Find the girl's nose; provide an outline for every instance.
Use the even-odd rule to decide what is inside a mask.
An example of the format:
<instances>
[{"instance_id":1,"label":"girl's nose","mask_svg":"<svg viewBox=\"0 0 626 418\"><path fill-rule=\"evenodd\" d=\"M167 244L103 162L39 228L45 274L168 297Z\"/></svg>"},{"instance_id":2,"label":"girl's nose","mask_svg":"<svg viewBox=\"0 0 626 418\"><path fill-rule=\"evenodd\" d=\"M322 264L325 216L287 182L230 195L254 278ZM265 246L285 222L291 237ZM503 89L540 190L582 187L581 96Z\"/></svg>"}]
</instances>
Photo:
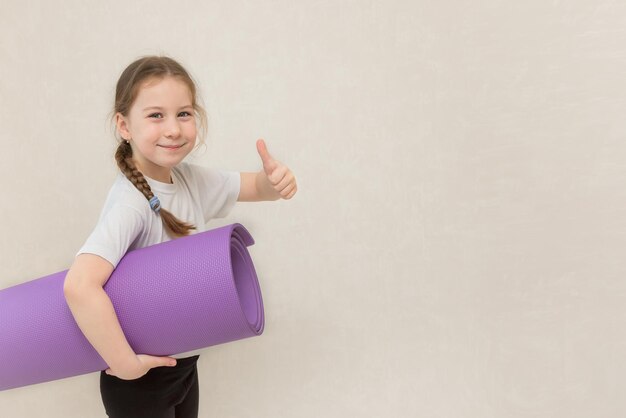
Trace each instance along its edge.
<instances>
[{"instance_id":1,"label":"girl's nose","mask_svg":"<svg viewBox=\"0 0 626 418\"><path fill-rule=\"evenodd\" d=\"M180 129L179 122L175 119L169 123L165 134L166 137L177 137L180 133Z\"/></svg>"}]
</instances>

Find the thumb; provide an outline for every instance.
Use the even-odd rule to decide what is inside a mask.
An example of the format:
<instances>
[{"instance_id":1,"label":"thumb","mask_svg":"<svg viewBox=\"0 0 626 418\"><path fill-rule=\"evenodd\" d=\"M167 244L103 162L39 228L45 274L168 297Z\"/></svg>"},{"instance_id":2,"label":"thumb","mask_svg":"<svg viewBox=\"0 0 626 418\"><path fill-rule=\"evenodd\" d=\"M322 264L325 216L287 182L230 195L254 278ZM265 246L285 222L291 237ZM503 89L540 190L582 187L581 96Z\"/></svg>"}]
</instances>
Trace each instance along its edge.
<instances>
[{"instance_id":1,"label":"thumb","mask_svg":"<svg viewBox=\"0 0 626 418\"><path fill-rule=\"evenodd\" d=\"M165 366L169 366L171 367L176 365L176 359L169 357L162 357L161 360L161 365Z\"/></svg>"},{"instance_id":2,"label":"thumb","mask_svg":"<svg viewBox=\"0 0 626 418\"><path fill-rule=\"evenodd\" d=\"M256 143L257 149L262 161L264 169L267 174L271 174L275 167L276 167L276 163L272 156L268 153L267 147L263 139L259 139Z\"/></svg>"},{"instance_id":3,"label":"thumb","mask_svg":"<svg viewBox=\"0 0 626 418\"><path fill-rule=\"evenodd\" d=\"M166 366L175 366L176 364L176 359L169 357L151 356L147 356L145 357L147 365L151 368Z\"/></svg>"}]
</instances>

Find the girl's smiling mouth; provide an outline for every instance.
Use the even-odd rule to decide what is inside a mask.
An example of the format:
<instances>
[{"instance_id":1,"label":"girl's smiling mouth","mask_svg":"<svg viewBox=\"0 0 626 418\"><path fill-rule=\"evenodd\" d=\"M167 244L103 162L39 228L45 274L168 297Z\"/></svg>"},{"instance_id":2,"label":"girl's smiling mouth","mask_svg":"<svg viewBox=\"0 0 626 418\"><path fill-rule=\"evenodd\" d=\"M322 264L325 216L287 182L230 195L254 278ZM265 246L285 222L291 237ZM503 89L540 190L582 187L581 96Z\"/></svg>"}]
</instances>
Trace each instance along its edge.
<instances>
[{"instance_id":1,"label":"girl's smiling mouth","mask_svg":"<svg viewBox=\"0 0 626 418\"><path fill-rule=\"evenodd\" d=\"M172 149L172 150L181 148L183 146L187 144L185 143L177 146L170 146L160 145L158 144L156 145L167 149Z\"/></svg>"}]
</instances>

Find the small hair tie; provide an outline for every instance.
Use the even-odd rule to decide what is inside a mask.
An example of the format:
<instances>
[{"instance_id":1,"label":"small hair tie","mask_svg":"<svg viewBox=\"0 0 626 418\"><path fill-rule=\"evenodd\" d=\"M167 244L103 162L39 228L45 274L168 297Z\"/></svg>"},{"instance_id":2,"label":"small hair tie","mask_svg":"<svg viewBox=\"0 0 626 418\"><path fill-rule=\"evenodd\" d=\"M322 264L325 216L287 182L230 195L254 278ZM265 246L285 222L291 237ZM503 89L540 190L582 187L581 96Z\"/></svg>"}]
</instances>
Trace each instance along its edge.
<instances>
[{"instance_id":1,"label":"small hair tie","mask_svg":"<svg viewBox=\"0 0 626 418\"><path fill-rule=\"evenodd\" d=\"M159 199L154 195L149 201L151 208L157 213L159 213L161 207Z\"/></svg>"}]
</instances>

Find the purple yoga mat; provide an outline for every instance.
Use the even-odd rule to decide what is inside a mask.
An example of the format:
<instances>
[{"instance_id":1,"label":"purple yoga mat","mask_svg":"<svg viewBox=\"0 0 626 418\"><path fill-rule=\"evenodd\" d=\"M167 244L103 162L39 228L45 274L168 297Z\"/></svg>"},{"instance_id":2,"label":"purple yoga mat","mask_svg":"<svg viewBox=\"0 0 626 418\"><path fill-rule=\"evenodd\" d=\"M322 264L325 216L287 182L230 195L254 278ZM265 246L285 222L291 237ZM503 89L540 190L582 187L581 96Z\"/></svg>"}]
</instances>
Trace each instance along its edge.
<instances>
[{"instance_id":1,"label":"purple yoga mat","mask_svg":"<svg viewBox=\"0 0 626 418\"><path fill-rule=\"evenodd\" d=\"M260 335L264 327L264 311L258 279L247 247L255 243L253 238L240 223L229 225L128 252L120 261L103 288L111 299L125 335L135 353L161 356L178 354L240 339ZM67 270L8 288L0 290L0 391L103 370L108 366L84 336L75 321L64 297L63 285Z\"/></svg>"}]
</instances>

